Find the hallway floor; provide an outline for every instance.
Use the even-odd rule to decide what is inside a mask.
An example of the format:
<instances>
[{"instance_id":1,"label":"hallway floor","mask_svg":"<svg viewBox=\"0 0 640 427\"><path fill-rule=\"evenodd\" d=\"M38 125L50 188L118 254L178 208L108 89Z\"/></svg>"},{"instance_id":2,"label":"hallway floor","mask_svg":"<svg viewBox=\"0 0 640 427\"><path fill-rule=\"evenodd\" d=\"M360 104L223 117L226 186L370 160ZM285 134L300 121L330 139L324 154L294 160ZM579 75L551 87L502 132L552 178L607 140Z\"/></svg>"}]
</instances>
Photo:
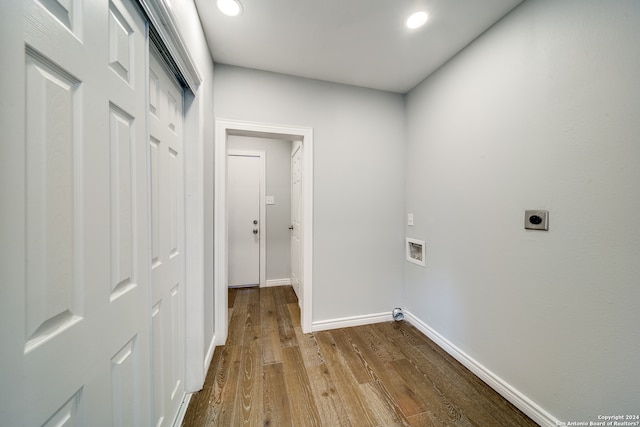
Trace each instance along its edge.
<instances>
[{"instance_id":1,"label":"hallway floor","mask_svg":"<svg viewBox=\"0 0 640 427\"><path fill-rule=\"evenodd\" d=\"M216 348L204 388L193 396L182 426L396 426L536 426L536 424L407 322L392 322L304 334L300 327L300 314L296 297L290 286L234 289L229 291L230 323L227 345Z\"/></svg>"}]
</instances>

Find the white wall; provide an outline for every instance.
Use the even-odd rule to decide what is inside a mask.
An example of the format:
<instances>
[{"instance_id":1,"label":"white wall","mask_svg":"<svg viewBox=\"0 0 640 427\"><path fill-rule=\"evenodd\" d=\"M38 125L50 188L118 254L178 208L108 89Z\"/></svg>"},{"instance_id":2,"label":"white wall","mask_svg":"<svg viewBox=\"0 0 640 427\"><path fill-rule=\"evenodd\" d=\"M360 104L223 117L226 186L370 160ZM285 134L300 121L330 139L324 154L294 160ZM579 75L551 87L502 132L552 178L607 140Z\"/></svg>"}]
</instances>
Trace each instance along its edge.
<instances>
[{"instance_id":1,"label":"white wall","mask_svg":"<svg viewBox=\"0 0 640 427\"><path fill-rule=\"evenodd\" d=\"M640 228L637 221L640 210L640 84L640 5L637 1L537 0L524 3L407 95L408 166L406 211L415 213L415 226L406 228L407 235L426 240L426 269L406 263L406 306L413 314L557 418L564 421L597 420L597 415L638 414L640 390ZM523 230L524 209L549 209L550 229L547 233Z\"/></svg>"},{"instance_id":2,"label":"white wall","mask_svg":"<svg viewBox=\"0 0 640 427\"><path fill-rule=\"evenodd\" d=\"M187 149L191 148L191 155L200 157L202 161L197 168L186 168L186 181L192 183L191 188L197 188L196 192L184 194L188 200L201 199L202 212L186 212L187 221L200 221L203 225L204 233L201 244L202 250L200 254L187 253L187 312L187 354L187 391L194 391L200 388L204 380L204 363L211 355L214 330L213 253L213 182L214 122L211 118L213 111L213 64L193 0L171 0L172 9L176 16L180 30L190 54L202 78L202 82L194 99L190 100L185 121L185 141ZM189 265L204 267L202 271L195 272ZM199 257L200 263L194 263L194 257Z\"/></svg>"},{"instance_id":3,"label":"white wall","mask_svg":"<svg viewBox=\"0 0 640 427\"><path fill-rule=\"evenodd\" d=\"M270 123L312 127L314 132L314 236L313 321L325 320L390 311L400 301L403 275L403 230L402 226L404 205L404 112L403 97L396 94L216 64L214 104L216 117Z\"/></svg>"},{"instance_id":4,"label":"white wall","mask_svg":"<svg viewBox=\"0 0 640 427\"><path fill-rule=\"evenodd\" d=\"M290 279L290 266L291 246L290 239L291 233L288 228L291 223L291 156L292 142L275 139L230 135L227 140L227 150L257 150L265 152L266 195L275 197L275 204L266 206L266 229L264 235L266 239L266 280L272 280Z\"/></svg>"}]
</instances>

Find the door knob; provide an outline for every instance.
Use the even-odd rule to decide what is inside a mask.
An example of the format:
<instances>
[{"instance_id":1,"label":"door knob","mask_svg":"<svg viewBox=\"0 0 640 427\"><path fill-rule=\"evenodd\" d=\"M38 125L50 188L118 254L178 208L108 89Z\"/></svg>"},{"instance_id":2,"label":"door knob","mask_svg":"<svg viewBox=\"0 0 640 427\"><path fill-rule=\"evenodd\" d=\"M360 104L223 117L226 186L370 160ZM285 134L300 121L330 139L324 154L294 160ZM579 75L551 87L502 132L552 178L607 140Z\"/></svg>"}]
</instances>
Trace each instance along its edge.
<instances>
[{"instance_id":1,"label":"door knob","mask_svg":"<svg viewBox=\"0 0 640 427\"><path fill-rule=\"evenodd\" d=\"M256 228L253 229L253 233L254 235L258 234L258 229Z\"/></svg>"},{"instance_id":2,"label":"door knob","mask_svg":"<svg viewBox=\"0 0 640 427\"><path fill-rule=\"evenodd\" d=\"M292 226L291 224L288 228L289 230L293 230L294 228L293 224Z\"/></svg>"}]
</instances>

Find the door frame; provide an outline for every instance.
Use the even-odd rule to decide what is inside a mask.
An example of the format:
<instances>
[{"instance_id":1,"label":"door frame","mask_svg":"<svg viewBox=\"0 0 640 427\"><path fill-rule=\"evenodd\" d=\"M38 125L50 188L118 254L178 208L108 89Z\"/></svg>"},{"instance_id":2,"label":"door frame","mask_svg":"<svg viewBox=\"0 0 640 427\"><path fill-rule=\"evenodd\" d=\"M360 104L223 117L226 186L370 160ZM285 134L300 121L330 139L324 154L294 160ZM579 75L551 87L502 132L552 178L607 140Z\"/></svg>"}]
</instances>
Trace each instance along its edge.
<instances>
[{"instance_id":1,"label":"door frame","mask_svg":"<svg viewBox=\"0 0 640 427\"><path fill-rule=\"evenodd\" d=\"M214 276L215 318L215 345L225 345L228 329L228 296L227 287L228 271L227 263L228 252L226 176L227 160L227 135L235 135L287 140L296 140L302 142L303 181L302 185L303 199L302 261L303 299L301 309L301 325L303 333L312 333L312 285L313 237L313 129L309 127L301 127L253 122L220 118L215 120L215 189L214 224Z\"/></svg>"},{"instance_id":2,"label":"door frame","mask_svg":"<svg viewBox=\"0 0 640 427\"><path fill-rule=\"evenodd\" d=\"M266 155L265 151L253 150L227 150L227 156L235 156L258 157L260 160L260 188L259 205L260 209L259 214L259 260L259 287L265 287L266 283Z\"/></svg>"},{"instance_id":3,"label":"door frame","mask_svg":"<svg viewBox=\"0 0 640 427\"><path fill-rule=\"evenodd\" d=\"M291 284L294 288L295 295L303 294L303 289L298 288L296 289L294 285L294 260L293 241L295 227L293 214L294 200L294 157L299 151L301 162L303 152L302 143L298 141L292 141L289 158L290 172L289 189L290 187L290 204L289 208L290 224L289 243L290 255L289 259L290 263L290 270L289 279ZM304 225L302 212L298 212L298 221ZM296 277L299 287L301 279L299 276L299 271L297 271L298 276ZM302 198L303 194L303 188L298 189L300 193L298 196ZM298 270L302 268L298 259Z\"/></svg>"}]
</instances>

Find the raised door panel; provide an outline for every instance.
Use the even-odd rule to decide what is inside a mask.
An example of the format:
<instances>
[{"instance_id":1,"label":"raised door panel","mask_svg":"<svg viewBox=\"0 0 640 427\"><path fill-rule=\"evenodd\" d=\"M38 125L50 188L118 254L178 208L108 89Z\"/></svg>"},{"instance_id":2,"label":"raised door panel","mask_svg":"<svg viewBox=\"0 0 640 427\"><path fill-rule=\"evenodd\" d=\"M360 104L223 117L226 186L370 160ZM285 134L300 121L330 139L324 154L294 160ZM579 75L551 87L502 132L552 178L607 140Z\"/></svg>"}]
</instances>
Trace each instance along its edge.
<instances>
[{"instance_id":1,"label":"raised door panel","mask_svg":"<svg viewBox=\"0 0 640 427\"><path fill-rule=\"evenodd\" d=\"M43 427L76 427L82 425L83 416L82 395L82 389L80 389L57 410L55 412L49 419L44 422Z\"/></svg>"},{"instance_id":2,"label":"raised door panel","mask_svg":"<svg viewBox=\"0 0 640 427\"><path fill-rule=\"evenodd\" d=\"M134 50L134 31L128 19L123 15L118 7L111 3L109 10L109 21L108 34L109 45L108 49L109 53L109 67L125 81L129 84L133 84L134 80L133 65L135 61L135 55L140 54Z\"/></svg>"},{"instance_id":3,"label":"raised door panel","mask_svg":"<svg viewBox=\"0 0 640 427\"><path fill-rule=\"evenodd\" d=\"M64 69L48 62L29 49L26 56L26 263L26 310L25 352L29 352L39 345L56 336L82 319L81 285L76 269L79 252L76 238L80 235L77 218L79 176L76 172L78 145L78 104L77 90L79 82L70 78Z\"/></svg>"},{"instance_id":4,"label":"raised door panel","mask_svg":"<svg viewBox=\"0 0 640 427\"><path fill-rule=\"evenodd\" d=\"M136 193L134 185L135 172L137 167L134 163L135 153L135 138L133 126L134 119L128 114L112 104L110 112L110 192L111 214L110 218L111 270L111 296L112 300L125 293L135 286L138 266L135 258L137 241L135 237L137 234L134 207Z\"/></svg>"},{"instance_id":5,"label":"raised door panel","mask_svg":"<svg viewBox=\"0 0 640 427\"><path fill-rule=\"evenodd\" d=\"M152 269L154 270L161 265L160 256L160 174L160 152L161 142L151 134L149 142L150 158L150 189L151 231Z\"/></svg>"},{"instance_id":6,"label":"raised door panel","mask_svg":"<svg viewBox=\"0 0 640 427\"><path fill-rule=\"evenodd\" d=\"M165 330L164 323L164 308L162 302L158 302L152 309L152 341L153 345L152 352L153 392L153 425L159 426L164 424L165 414L165 380L166 372L164 360L164 334Z\"/></svg>"},{"instance_id":7,"label":"raised door panel","mask_svg":"<svg viewBox=\"0 0 640 427\"><path fill-rule=\"evenodd\" d=\"M111 376L112 406L112 424L118 426L141 426L141 410L140 399L142 390L140 386L140 363L136 339L135 336L111 358Z\"/></svg>"},{"instance_id":8,"label":"raised door panel","mask_svg":"<svg viewBox=\"0 0 640 427\"><path fill-rule=\"evenodd\" d=\"M170 340L168 350L170 352L171 368L168 378L168 385L170 390L169 399L175 405L183 396L179 393L184 389L183 380L183 365L184 361L182 355L184 350L183 329L182 323L183 313L182 288L180 282L169 291L170 313L168 325L170 336Z\"/></svg>"},{"instance_id":9,"label":"raised door panel","mask_svg":"<svg viewBox=\"0 0 640 427\"><path fill-rule=\"evenodd\" d=\"M168 154L167 158L168 162L168 179L169 201L169 209L168 211L170 228L169 231L169 258L173 258L179 254L180 250L180 240L182 236L180 228L180 215L181 207L180 203L181 169L181 156L172 147L168 147Z\"/></svg>"},{"instance_id":10,"label":"raised door panel","mask_svg":"<svg viewBox=\"0 0 640 427\"><path fill-rule=\"evenodd\" d=\"M60 22L60 24L66 28L71 32L77 35L81 34L81 25L83 21L80 8L82 2L79 0L42 0L40 3L44 9L45 9Z\"/></svg>"}]
</instances>

